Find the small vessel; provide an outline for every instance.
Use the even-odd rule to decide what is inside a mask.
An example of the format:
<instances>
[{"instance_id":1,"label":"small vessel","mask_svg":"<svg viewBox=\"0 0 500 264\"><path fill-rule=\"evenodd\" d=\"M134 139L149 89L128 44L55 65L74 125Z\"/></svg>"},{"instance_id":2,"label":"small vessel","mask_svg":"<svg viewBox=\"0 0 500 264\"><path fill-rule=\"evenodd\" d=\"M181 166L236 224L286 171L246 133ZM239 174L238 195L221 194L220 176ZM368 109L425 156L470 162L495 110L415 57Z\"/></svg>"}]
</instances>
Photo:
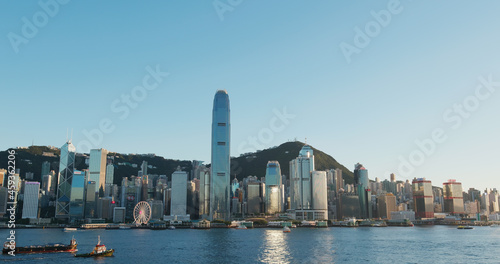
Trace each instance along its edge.
<instances>
[{"instance_id":1,"label":"small vessel","mask_svg":"<svg viewBox=\"0 0 500 264\"><path fill-rule=\"evenodd\" d=\"M465 226L461 225L456 228L458 229L473 229L473 227L468 225Z\"/></svg>"},{"instance_id":2,"label":"small vessel","mask_svg":"<svg viewBox=\"0 0 500 264\"><path fill-rule=\"evenodd\" d=\"M2 253L5 254L12 254L35 253L42 253L65 252L77 252L77 242L73 237L69 245L57 244L52 244L32 246L20 247L16 247L16 243L12 244L8 242L5 243Z\"/></svg>"},{"instance_id":3,"label":"small vessel","mask_svg":"<svg viewBox=\"0 0 500 264\"><path fill-rule=\"evenodd\" d=\"M66 227L68 228L64 228L63 231L66 232L77 231L77 228L72 228Z\"/></svg>"},{"instance_id":4,"label":"small vessel","mask_svg":"<svg viewBox=\"0 0 500 264\"><path fill-rule=\"evenodd\" d=\"M496 224L492 224L492 225L489 226L491 227L500 227L500 225Z\"/></svg>"},{"instance_id":5,"label":"small vessel","mask_svg":"<svg viewBox=\"0 0 500 264\"><path fill-rule=\"evenodd\" d=\"M107 250L105 246L106 245L101 245L100 236L98 236L98 242L93 251L89 253L83 254L76 254L75 257L106 257L113 256L114 250L115 249L111 249Z\"/></svg>"},{"instance_id":6,"label":"small vessel","mask_svg":"<svg viewBox=\"0 0 500 264\"><path fill-rule=\"evenodd\" d=\"M175 230L176 229L175 226L170 225L169 227L168 225L168 229L171 230Z\"/></svg>"},{"instance_id":7,"label":"small vessel","mask_svg":"<svg viewBox=\"0 0 500 264\"><path fill-rule=\"evenodd\" d=\"M297 228L296 224L292 224L291 227L293 228Z\"/></svg>"},{"instance_id":8,"label":"small vessel","mask_svg":"<svg viewBox=\"0 0 500 264\"><path fill-rule=\"evenodd\" d=\"M246 230L247 228L245 225L241 224L235 228L237 229L241 229Z\"/></svg>"},{"instance_id":9,"label":"small vessel","mask_svg":"<svg viewBox=\"0 0 500 264\"><path fill-rule=\"evenodd\" d=\"M288 226L284 226L283 228L283 232L286 233L290 233L291 231L291 230Z\"/></svg>"},{"instance_id":10,"label":"small vessel","mask_svg":"<svg viewBox=\"0 0 500 264\"><path fill-rule=\"evenodd\" d=\"M129 229L132 227L129 226L121 225L120 224L119 229Z\"/></svg>"}]
</instances>

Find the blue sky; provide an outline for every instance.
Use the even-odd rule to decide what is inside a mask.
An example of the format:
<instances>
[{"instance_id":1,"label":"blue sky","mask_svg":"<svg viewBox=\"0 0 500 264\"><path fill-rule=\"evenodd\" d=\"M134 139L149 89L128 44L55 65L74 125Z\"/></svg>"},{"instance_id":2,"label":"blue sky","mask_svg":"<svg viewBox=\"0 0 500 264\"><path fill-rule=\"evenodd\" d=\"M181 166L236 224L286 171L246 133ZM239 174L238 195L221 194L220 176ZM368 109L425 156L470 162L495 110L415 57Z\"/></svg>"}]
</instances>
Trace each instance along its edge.
<instances>
[{"instance_id":1,"label":"blue sky","mask_svg":"<svg viewBox=\"0 0 500 264\"><path fill-rule=\"evenodd\" d=\"M386 26L371 34L370 42L347 60L340 46L344 43L355 47L356 26L366 35L366 25L377 21L371 13L388 12L391 1L364 2L358 1L242 1L223 14L221 20L212 1L199 1L195 4L184 1L117 2L75 1L62 5L43 21L44 10L38 1L4 2L0 3L0 88L3 100L2 120L4 125L0 149L34 144L63 146L68 128L72 129L75 145L88 139L83 132L98 129L101 120L108 120L115 129L92 146L122 153L154 153L168 158L210 160L210 132L213 97L217 89L227 89L231 101L232 155L237 156L248 149L248 137L256 137L260 146L268 148L296 138L328 153L350 169L359 161L369 170L369 178L387 179L393 171L398 179L425 177L438 186L448 179L456 179L464 184L464 188L500 188L500 173L494 167L500 157L499 92L491 93L487 99L477 101L476 87L482 85L480 78L500 82L499 3L494 1L470 2L443 1L439 3L402 0ZM125 118L111 107L115 101L123 108L122 95L130 95L149 73L147 66L170 74L155 89L147 92ZM424 152L414 142L429 139L437 128L447 139ZM284 108L293 117L270 135L270 124ZM33 24L33 16L39 20L35 36L23 36L24 17ZM443 115L456 104L470 103L466 119L453 110L444 119ZM408 161L413 157L412 173L402 168L400 157ZM12 45L13 34L26 39L24 43ZM489 91L483 86L481 94Z\"/></svg>"}]
</instances>

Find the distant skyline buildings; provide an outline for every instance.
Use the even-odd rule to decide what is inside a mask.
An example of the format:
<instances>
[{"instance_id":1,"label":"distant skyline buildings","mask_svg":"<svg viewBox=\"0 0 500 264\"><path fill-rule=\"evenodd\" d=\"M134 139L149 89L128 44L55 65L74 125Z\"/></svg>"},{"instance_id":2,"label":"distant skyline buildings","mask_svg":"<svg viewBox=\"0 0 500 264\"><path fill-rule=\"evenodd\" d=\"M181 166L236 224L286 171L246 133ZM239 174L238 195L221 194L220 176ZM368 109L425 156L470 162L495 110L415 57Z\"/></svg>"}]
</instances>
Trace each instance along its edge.
<instances>
[{"instance_id":1,"label":"distant skyline buildings","mask_svg":"<svg viewBox=\"0 0 500 264\"><path fill-rule=\"evenodd\" d=\"M269 161L267 164L265 179L265 210L267 214L279 213L284 211L284 186L282 183L282 178L280 165L278 161Z\"/></svg>"},{"instance_id":2,"label":"distant skyline buildings","mask_svg":"<svg viewBox=\"0 0 500 264\"><path fill-rule=\"evenodd\" d=\"M217 219L230 220L230 133L230 104L227 91L223 90L218 90L214 97L212 120L211 166L210 201L210 219L213 220Z\"/></svg>"}]
</instances>

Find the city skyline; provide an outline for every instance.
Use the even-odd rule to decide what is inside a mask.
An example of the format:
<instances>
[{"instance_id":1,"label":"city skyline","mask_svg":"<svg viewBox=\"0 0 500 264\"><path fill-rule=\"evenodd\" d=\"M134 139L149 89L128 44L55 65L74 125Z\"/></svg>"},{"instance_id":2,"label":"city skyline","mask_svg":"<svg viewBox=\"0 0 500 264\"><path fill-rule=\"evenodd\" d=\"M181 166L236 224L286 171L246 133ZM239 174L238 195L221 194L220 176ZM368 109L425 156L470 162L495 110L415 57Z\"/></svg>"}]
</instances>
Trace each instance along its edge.
<instances>
[{"instance_id":1,"label":"city skyline","mask_svg":"<svg viewBox=\"0 0 500 264\"><path fill-rule=\"evenodd\" d=\"M45 10L35 2L5 3L1 12L4 40L0 43L5 59L0 66L6 77L0 86L7 100L5 107L11 109L24 105L19 112L13 114L16 130L4 131L0 149L32 144L60 146L68 128L72 130L75 145L87 139L84 130L89 133L100 126L100 121L108 117L116 128L110 133L106 133L99 144L92 144L92 149L103 148L122 153L154 153L169 158L189 160L209 160L210 98L217 89L229 89L233 102L233 141L231 152L235 157L246 151L268 148L296 138L302 140L307 137L310 144L329 154L348 167L360 161L369 169L371 178L389 179L390 173L396 173L397 179L427 178L440 183L450 178L459 179L466 188L482 189L500 186L500 176L490 168L500 156L499 125L495 120L500 100L497 92L488 95L488 88L497 89L499 53L497 49L499 39L493 30L498 23L494 11L499 4L494 2L483 6L468 3L458 6L449 0L442 5L401 1L399 8L389 9L387 3L330 3L325 1L314 4L291 1L286 4L266 3L266 12L261 12L262 3L245 3L226 13L223 22L211 4L189 5L184 3L122 4L118 13L114 4L105 3L96 11L96 2L60 5L57 14L15 53L7 36L10 32L21 35L25 17L30 21L36 12ZM346 59L342 43L354 46L358 27L364 33L366 24L377 20L384 9L391 12L390 22L381 22L380 33L371 36L368 45ZM122 102L122 94L130 95L136 86L141 85L145 76L150 76L149 85L159 85L133 108ZM408 161L412 153L421 149L424 145L423 160L408 176L398 173L401 156ZM59 101L84 102L61 113ZM133 21L136 26L126 27L115 21ZM270 122L276 118L281 121L273 131ZM164 122L158 118L158 113L168 113ZM131 18L127 11L140 10ZM187 11L195 20L181 16ZM462 18L472 16L477 19L468 22ZM442 135L432 139L435 129ZM253 145L249 138L258 138ZM447 14L445 23L442 18L442 13Z\"/></svg>"}]
</instances>

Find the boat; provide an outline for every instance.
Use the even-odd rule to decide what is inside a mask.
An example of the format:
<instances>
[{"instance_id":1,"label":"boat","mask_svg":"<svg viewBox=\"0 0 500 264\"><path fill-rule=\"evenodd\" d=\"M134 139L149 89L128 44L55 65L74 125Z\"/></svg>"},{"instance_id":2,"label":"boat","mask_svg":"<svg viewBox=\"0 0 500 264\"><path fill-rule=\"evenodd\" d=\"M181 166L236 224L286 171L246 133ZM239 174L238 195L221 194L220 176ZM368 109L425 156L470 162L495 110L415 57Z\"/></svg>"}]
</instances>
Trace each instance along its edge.
<instances>
[{"instance_id":1,"label":"boat","mask_svg":"<svg viewBox=\"0 0 500 264\"><path fill-rule=\"evenodd\" d=\"M119 229L129 229L132 227L129 226L121 225L120 224Z\"/></svg>"},{"instance_id":2,"label":"boat","mask_svg":"<svg viewBox=\"0 0 500 264\"><path fill-rule=\"evenodd\" d=\"M76 239L72 238L69 245L57 244L38 245L32 246L20 247L16 247L15 243L11 244L10 242L6 242L3 249L2 254L12 254L35 253L43 253L66 252L77 252L77 244Z\"/></svg>"},{"instance_id":3,"label":"boat","mask_svg":"<svg viewBox=\"0 0 500 264\"><path fill-rule=\"evenodd\" d=\"M169 227L168 225L168 229L171 230L175 230L176 229L175 226L170 225Z\"/></svg>"},{"instance_id":4,"label":"boat","mask_svg":"<svg viewBox=\"0 0 500 264\"><path fill-rule=\"evenodd\" d=\"M296 224L292 224L291 227L293 228L297 228Z\"/></svg>"},{"instance_id":5,"label":"boat","mask_svg":"<svg viewBox=\"0 0 500 264\"><path fill-rule=\"evenodd\" d=\"M291 231L291 230L288 226L284 226L283 229L283 233L290 233Z\"/></svg>"},{"instance_id":6,"label":"boat","mask_svg":"<svg viewBox=\"0 0 500 264\"><path fill-rule=\"evenodd\" d=\"M72 228L66 227L68 228L64 228L63 231L66 232L77 231L77 228Z\"/></svg>"},{"instance_id":7,"label":"boat","mask_svg":"<svg viewBox=\"0 0 500 264\"><path fill-rule=\"evenodd\" d=\"M83 254L76 254L75 257L108 257L113 256L114 250L115 249L111 249L107 250L105 245L101 245L100 236L98 236L98 242L93 251L89 253Z\"/></svg>"},{"instance_id":8,"label":"boat","mask_svg":"<svg viewBox=\"0 0 500 264\"><path fill-rule=\"evenodd\" d=\"M246 230L247 228L245 225L241 224L240 225L235 228L235 229L239 229Z\"/></svg>"},{"instance_id":9,"label":"boat","mask_svg":"<svg viewBox=\"0 0 500 264\"><path fill-rule=\"evenodd\" d=\"M500 225L496 224L492 224L492 225L489 226L491 227L500 227Z\"/></svg>"},{"instance_id":10,"label":"boat","mask_svg":"<svg viewBox=\"0 0 500 264\"><path fill-rule=\"evenodd\" d=\"M473 229L473 227L468 225L465 226L461 225L456 228L458 229Z\"/></svg>"}]
</instances>

